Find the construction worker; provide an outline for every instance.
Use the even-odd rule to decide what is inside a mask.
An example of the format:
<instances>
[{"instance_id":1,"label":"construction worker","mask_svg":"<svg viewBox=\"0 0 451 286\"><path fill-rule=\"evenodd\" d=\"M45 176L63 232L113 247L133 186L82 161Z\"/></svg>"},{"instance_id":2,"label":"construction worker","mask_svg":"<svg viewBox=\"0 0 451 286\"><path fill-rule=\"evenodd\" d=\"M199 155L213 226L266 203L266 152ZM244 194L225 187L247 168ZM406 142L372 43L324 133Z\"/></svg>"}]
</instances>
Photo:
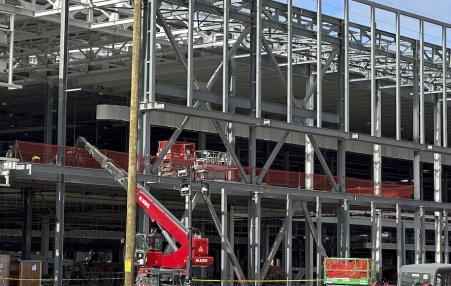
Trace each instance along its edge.
<instances>
[{"instance_id":1,"label":"construction worker","mask_svg":"<svg viewBox=\"0 0 451 286\"><path fill-rule=\"evenodd\" d=\"M14 149L13 145L9 145L8 151L6 152L5 157L8 158L13 158L14 156Z\"/></svg>"},{"instance_id":2,"label":"construction worker","mask_svg":"<svg viewBox=\"0 0 451 286\"><path fill-rule=\"evenodd\" d=\"M31 159L33 163L39 163L41 159L40 158L38 155L34 154Z\"/></svg>"},{"instance_id":3,"label":"construction worker","mask_svg":"<svg viewBox=\"0 0 451 286\"><path fill-rule=\"evenodd\" d=\"M162 235L160 234L156 228L151 228L151 232L150 233L147 237L147 242L149 251L157 252L161 252L162 250Z\"/></svg>"}]
</instances>

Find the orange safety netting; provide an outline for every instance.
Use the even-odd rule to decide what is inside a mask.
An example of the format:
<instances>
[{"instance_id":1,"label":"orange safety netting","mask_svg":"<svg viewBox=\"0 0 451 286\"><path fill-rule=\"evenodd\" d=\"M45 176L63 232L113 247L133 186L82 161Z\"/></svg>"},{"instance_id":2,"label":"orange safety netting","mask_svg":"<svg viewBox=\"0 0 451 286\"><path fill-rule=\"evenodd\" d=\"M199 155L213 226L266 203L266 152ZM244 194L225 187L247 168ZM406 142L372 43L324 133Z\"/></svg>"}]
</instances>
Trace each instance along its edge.
<instances>
[{"instance_id":1,"label":"orange safety netting","mask_svg":"<svg viewBox=\"0 0 451 286\"><path fill-rule=\"evenodd\" d=\"M371 261L367 259L339 259L329 258L324 260L325 277L330 278L336 278L355 279L368 278L371 272Z\"/></svg>"},{"instance_id":2,"label":"orange safety netting","mask_svg":"<svg viewBox=\"0 0 451 286\"><path fill-rule=\"evenodd\" d=\"M30 162L54 165L57 163L58 145L54 145L20 141L16 141L15 148L15 157L19 159L23 162ZM86 150L82 148L66 146L65 149L65 166L85 168L101 169L100 165ZM120 152L109 150L99 150L117 164L121 168L128 171L128 153ZM139 170L142 171L144 167L144 158L140 157L139 160Z\"/></svg>"},{"instance_id":3,"label":"orange safety netting","mask_svg":"<svg viewBox=\"0 0 451 286\"><path fill-rule=\"evenodd\" d=\"M53 145L20 141L16 141L15 156L23 162L32 162L46 164L56 164L57 156L57 146ZM306 173L271 169L267 172L262 182L266 185L301 189L305 189ZM185 168L196 164L195 155L195 143L176 142L165 157L165 160L171 162L175 168ZM236 166L204 163L201 163L196 166L207 171L206 178L210 180L241 181L241 176ZM66 166L86 168L101 168L99 164L91 157L85 149L74 147L65 147L66 162ZM388 198L412 198L413 192L413 185L400 184L382 183L381 188L382 196ZM346 177L346 193L358 195L374 195L374 184L372 180L355 179ZM128 153L108 150L99 150L102 152L124 170L128 170ZM332 185L329 183L326 175L313 174L313 189L317 190L328 191L332 191ZM144 171L144 157L139 157L138 172ZM167 141L161 141L159 147L159 153L166 146ZM251 170L250 167L244 167L245 174L250 174ZM261 169L256 168L256 174L260 175ZM157 157L151 156L150 161L153 161Z\"/></svg>"}]
</instances>

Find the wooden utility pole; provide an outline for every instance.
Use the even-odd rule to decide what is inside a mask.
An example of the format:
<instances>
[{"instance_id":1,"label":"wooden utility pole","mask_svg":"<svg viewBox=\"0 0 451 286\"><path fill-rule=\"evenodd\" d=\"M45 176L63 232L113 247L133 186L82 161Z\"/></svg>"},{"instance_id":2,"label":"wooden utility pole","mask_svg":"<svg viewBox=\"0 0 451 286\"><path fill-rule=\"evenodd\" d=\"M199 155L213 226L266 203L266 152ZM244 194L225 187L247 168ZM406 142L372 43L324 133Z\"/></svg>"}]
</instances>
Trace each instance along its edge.
<instances>
[{"instance_id":1,"label":"wooden utility pole","mask_svg":"<svg viewBox=\"0 0 451 286\"><path fill-rule=\"evenodd\" d=\"M135 190L137 183L137 161L138 115L139 81L140 61L141 39L141 0L134 0L134 7L133 41L132 54L131 85L130 111L129 132L129 152L128 175L127 202L126 232L124 268L125 276L124 286L134 286L134 254L135 246L136 224L136 213Z\"/></svg>"}]
</instances>

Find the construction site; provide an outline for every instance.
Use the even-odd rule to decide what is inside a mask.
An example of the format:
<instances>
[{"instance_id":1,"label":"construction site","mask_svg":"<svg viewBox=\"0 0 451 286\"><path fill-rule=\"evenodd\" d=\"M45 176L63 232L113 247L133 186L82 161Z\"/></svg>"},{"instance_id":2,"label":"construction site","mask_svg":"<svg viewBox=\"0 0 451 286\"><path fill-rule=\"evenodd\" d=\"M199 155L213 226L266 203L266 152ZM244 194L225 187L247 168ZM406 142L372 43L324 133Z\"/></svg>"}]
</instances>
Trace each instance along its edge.
<instances>
[{"instance_id":1,"label":"construction site","mask_svg":"<svg viewBox=\"0 0 451 286\"><path fill-rule=\"evenodd\" d=\"M451 209L451 149L448 145L448 103L451 99L451 24L418 13L367 0L27 0L0 0L0 285L101 285L110 286L209 285L296 285L449 286L451 282L449 220Z\"/></svg>"}]
</instances>

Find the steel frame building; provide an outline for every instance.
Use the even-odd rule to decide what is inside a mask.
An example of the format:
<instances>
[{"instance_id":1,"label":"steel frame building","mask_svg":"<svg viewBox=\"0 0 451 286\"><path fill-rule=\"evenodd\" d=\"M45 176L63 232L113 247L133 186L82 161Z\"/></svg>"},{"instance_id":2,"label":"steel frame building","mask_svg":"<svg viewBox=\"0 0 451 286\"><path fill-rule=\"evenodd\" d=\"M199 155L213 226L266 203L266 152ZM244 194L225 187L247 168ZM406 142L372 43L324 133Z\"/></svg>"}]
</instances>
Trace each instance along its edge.
<instances>
[{"instance_id":1,"label":"steel frame building","mask_svg":"<svg viewBox=\"0 0 451 286\"><path fill-rule=\"evenodd\" d=\"M242 177L242 183L209 181L211 197L220 198L220 217L208 196L196 195L192 202L204 200L221 241L221 279L229 279L235 273L239 279L264 279L279 248L283 245L285 277L292 280L293 215L297 212L304 213L306 224L316 245L316 272L321 273L321 258L328 256L322 243L322 222L331 220L323 216L323 209L335 210L338 237L337 256L350 257L350 210L370 210L372 258L375 262L375 276L380 278L382 265L382 225L396 226L397 267L405 262L405 228L414 228L415 263L426 262L426 250L434 250L436 262L449 262L449 241L448 216L451 204L442 202L442 165L448 165L448 95L451 89L451 51L447 46L447 34L451 25L436 20L365 0L343 0L343 17L336 18L323 14L321 0L316 0L317 8L315 12L295 7L292 0L285 3L263 0L248 1L244 0L166 0L145 2L143 44L142 80L139 151L143 154L150 154L151 124L156 125L156 118L180 120L163 155L192 121L209 123L207 129L218 134ZM58 60L55 46L46 55L31 48L33 33L26 31L26 25L21 26L23 38L11 36L5 38L10 53L0 59L9 66L3 86L17 88L30 82L42 82L57 77L55 72L59 67L58 145L65 146L66 75L70 86L88 86L97 80L88 76L128 71L132 15L129 4L118 0L107 1L7 2L0 4L0 12L6 15L10 24L5 26L4 33L14 35L17 19L26 18L37 26L43 22L50 26L61 23L61 51ZM55 180L53 174L59 174L57 221L64 225L64 181L95 180L94 185L113 185L103 172L64 167L64 159L57 167L33 164L9 163L10 177L25 181L31 176L45 180ZM285 142L305 144L305 159L306 190L268 186L261 183ZM414 200L381 198L383 153L388 156L397 152L405 155L398 155L413 162ZM345 194L346 153L361 147L372 154L374 197ZM243 271L233 247L233 204L232 196L248 203L249 249L247 271ZM267 256L262 255L262 206L276 198L278 207L285 215ZM156 171L162 161L157 160L140 178L151 189L176 189L179 185L179 179L157 176ZM434 201L423 200L422 165L423 161L433 162ZM313 176L315 155L333 188L332 192L313 191ZM269 138L277 143L257 176L257 138ZM234 146L236 133L248 135L248 162L251 172L247 175ZM351 7L357 3L369 11L369 26L351 22ZM320 148L330 147L337 150L337 181ZM394 20L394 33L377 28L379 13L390 13ZM351 106L359 100L367 104L369 123L360 125L358 111ZM441 31L440 45L427 42L425 29L430 25ZM427 248L424 235L432 217L434 222L435 248ZM403 21L418 23L418 38L403 34ZM98 55L99 70L89 70L93 52ZM306 277L313 277L314 260L310 259L306 269ZM266 81L276 78L278 87L269 92ZM367 97L352 98L356 90L368 90ZM198 68L203 58L212 57L207 69ZM60 240L56 250L62 250L63 231L54 236ZM175 71L173 80L163 78L172 67ZM383 96L388 98L390 108L382 108ZM47 142L51 142L51 130L46 134ZM387 214L394 214L394 219L387 218Z\"/></svg>"}]
</instances>

